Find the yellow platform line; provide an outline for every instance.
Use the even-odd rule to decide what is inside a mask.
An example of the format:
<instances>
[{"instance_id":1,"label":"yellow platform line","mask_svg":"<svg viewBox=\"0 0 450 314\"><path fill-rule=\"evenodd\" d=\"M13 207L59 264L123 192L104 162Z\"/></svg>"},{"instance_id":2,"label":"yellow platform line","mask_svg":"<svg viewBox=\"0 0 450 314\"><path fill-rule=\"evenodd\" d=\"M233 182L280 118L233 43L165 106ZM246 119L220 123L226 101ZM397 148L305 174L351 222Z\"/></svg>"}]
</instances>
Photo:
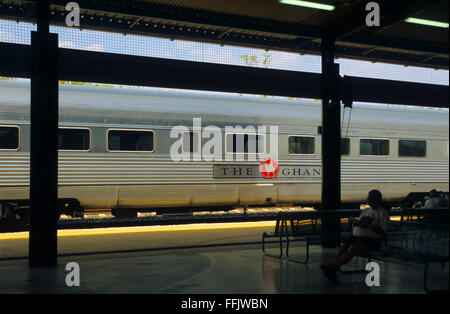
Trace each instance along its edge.
<instances>
[{"instance_id":1,"label":"yellow platform line","mask_svg":"<svg viewBox=\"0 0 450 314\"><path fill-rule=\"evenodd\" d=\"M275 224L275 221L264 221L260 222L249 222L227 223L199 224L178 225L162 226L127 227L98 228L92 229L82 229L58 230L58 237L92 236L104 235L127 234L142 233L159 232L182 231L220 230L221 229L250 228L259 228L264 227L273 228ZM0 234L0 240L21 240L29 238L29 232L18 232L16 233L6 233Z\"/></svg>"},{"instance_id":2,"label":"yellow platform line","mask_svg":"<svg viewBox=\"0 0 450 314\"><path fill-rule=\"evenodd\" d=\"M159 232L182 231L190 231L213 230L225 229L246 228L260 228L264 227L271 228L275 227L275 221L262 221L260 222L248 222L226 223L196 224L179 225L157 226L127 227L98 228L92 229L72 229L58 230L58 237L92 236L124 234ZM23 240L29 238L29 232L19 232L15 233L0 233L0 240ZM399 221L401 217L395 217L395 216L390 219L394 221Z\"/></svg>"}]
</instances>

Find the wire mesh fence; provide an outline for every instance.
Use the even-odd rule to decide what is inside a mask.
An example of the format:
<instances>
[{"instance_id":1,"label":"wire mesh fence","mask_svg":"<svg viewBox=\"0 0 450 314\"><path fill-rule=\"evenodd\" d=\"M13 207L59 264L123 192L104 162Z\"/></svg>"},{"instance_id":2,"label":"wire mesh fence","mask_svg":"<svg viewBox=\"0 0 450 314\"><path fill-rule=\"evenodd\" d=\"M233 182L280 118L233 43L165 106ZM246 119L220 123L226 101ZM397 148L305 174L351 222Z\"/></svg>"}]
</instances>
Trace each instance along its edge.
<instances>
[{"instance_id":1,"label":"wire mesh fence","mask_svg":"<svg viewBox=\"0 0 450 314\"><path fill-rule=\"evenodd\" d=\"M254 67L273 69L319 73L321 72L321 57L317 55L303 54L291 52L267 50L256 48L209 43L130 34L121 34L112 32L55 26L51 26L50 31L58 34L59 47L64 48L139 56L163 58L170 60L179 60ZM340 64L340 74L354 76L445 85L449 84L449 70L436 70L434 69L349 59L339 58L335 61ZM19 22L0 19L0 42L23 44L31 44L31 31L36 31L36 25L25 22Z\"/></svg>"}]
</instances>

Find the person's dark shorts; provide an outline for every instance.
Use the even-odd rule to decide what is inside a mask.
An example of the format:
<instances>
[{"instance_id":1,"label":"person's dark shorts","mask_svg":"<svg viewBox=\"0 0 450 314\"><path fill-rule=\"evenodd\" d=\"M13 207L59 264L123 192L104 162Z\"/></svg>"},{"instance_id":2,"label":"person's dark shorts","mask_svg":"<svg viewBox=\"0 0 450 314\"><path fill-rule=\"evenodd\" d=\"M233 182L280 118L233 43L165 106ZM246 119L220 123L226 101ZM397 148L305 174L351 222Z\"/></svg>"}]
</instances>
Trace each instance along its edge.
<instances>
[{"instance_id":1,"label":"person's dark shorts","mask_svg":"<svg viewBox=\"0 0 450 314\"><path fill-rule=\"evenodd\" d=\"M349 245L350 245L356 242L360 242L364 243L368 250L371 251L377 251L381 248L382 240L380 239L369 237L361 237L353 236L342 243Z\"/></svg>"}]
</instances>

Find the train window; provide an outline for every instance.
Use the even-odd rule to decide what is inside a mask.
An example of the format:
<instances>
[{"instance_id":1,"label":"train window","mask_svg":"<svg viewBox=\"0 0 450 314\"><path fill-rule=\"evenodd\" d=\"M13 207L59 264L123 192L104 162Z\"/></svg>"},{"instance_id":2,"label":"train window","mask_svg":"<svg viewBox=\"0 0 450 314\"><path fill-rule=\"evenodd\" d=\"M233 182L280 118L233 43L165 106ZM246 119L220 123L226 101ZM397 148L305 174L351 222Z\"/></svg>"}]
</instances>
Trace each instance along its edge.
<instances>
[{"instance_id":1,"label":"train window","mask_svg":"<svg viewBox=\"0 0 450 314\"><path fill-rule=\"evenodd\" d=\"M17 150L19 147L19 128L15 126L0 126L0 149L11 150Z\"/></svg>"},{"instance_id":2,"label":"train window","mask_svg":"<svg viewBox=\"0 0 450 314\"><path fill-rule=\"evenodd\" d=\"M360 139L360 155L385 156L389 155L389 140L381 139Z\"/></svg>"},{"instance_id":3,"label":"train window","mask_svg":"<svg viewBox=\"0 0 450 314\"><path fill-rule=\"evenodd\" d=\"M350 139L348 138L341 138L341 155L349 155L350 153Z\"/></svg>"},{"instance_id":4,"label":"train window","mask_svg":"<svg viewBox=\"0 0 450 314\"><path fill-rule=\"evenodd\" d=\"M416 140L399 140L399 156L402 157L425 157L426 155L426 141Z\"/></svg>"},{"instance_id":5,"label":"train window","mask_svg":"<svg viewBox=\"0 0 450 314\"><path fill-rule=\"evenodd\" d=\"M191 132L187 132L183 133L183 137L182 148L183 152L188 152L192 153L195 152L199 152L200 146L199 144L200 134L199 132L195 132L189 131Z\"/></svg>"},{"instance_id":6,"label":"train window","mask_svg":"<svg viewBox=\"0 0 450 314\"><path fill-rule=\"evenodd\" d=\"M244 153L246 154L251 153L264 153L264 136L256 134L230 134L232 133L226 135L226 153Z\"/></svg>"},{"instance_id":7,"label":"train window","mask_svg":"<svg viewBox=\"0 0 450 314\"><path fill-rule=\"evenodd\" d=\"M90 130L86 129L58 128L58 150L79 150L88 151L90 148Z\"/></svg>"},{"instance_id":8,"label":"train window","mask_svg":"<svg viewBox=\"0 0 450 314\"><path fill-rule=\"evenodd\" d=\"M288 139L289 150L289 154L314 154L315 152L315 138L313 137L299 136L289 136Z\"/></svg>"},{"instance_id":9,"label":"train window","mask_svg":"<svg viewBox=\"0 0 450 314\"><path fill-rule=\"evenodd\" d=\"M108 130L108 149L111 151L135 151L152 152L154 148L154 131L126 130Z\"/></svg>"}]
</instances>

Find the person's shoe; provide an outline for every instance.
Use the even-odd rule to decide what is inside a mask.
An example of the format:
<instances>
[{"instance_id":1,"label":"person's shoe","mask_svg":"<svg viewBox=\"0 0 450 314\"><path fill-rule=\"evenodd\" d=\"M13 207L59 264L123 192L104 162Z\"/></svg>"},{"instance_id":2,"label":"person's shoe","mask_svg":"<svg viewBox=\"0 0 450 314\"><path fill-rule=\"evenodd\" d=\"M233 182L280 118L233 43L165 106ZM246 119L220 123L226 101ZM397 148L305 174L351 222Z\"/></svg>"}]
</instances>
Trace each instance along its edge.
<instances>
[{"instance_id":1,"label":"person's shoe","mask_svg":"<svg viewBox=\"0 0 450 314\"><path fill-rule=\"evenodd\" d=\"M338 280L337 279L336 272L333 270L331 265L323 264L319 266L320 267L327 278L334 282Z\"/></svg>"}]
</instances>

